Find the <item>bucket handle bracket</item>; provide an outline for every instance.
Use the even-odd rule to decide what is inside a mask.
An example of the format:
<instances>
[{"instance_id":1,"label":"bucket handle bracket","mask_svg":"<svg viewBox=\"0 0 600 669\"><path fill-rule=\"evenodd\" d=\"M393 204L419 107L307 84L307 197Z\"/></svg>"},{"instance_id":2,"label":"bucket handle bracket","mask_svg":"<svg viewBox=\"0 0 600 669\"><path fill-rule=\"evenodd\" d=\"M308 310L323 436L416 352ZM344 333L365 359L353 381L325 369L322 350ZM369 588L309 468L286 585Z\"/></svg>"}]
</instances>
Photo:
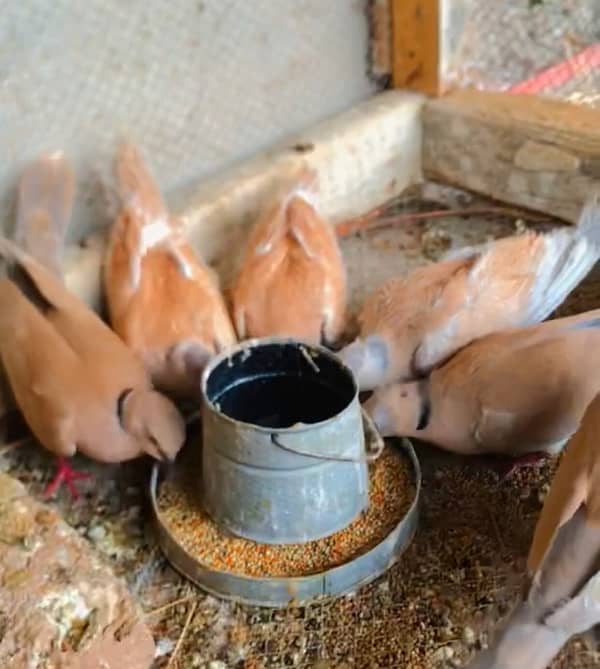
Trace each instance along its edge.
<instances>
[{"instance_id":1,"label":"bucket handle bracket","mask_svg":"<svg viewBox=\"0 0 600 669\"><path fill-rule=\"evenodd\" d=\"M365 410L361 406L361 415L363 423L363 428L365 436L365 449L366 453L364 458L354 458L341 456L323 455L319 455L313 452L302 451L282 443L277 433L271 433L271 442L278 447L291 453L320 460L355 463L359 464L364 463L372 463L379 458L384 448L384 441L374 424L372 420Z\"/></svg>"}]
</instances>

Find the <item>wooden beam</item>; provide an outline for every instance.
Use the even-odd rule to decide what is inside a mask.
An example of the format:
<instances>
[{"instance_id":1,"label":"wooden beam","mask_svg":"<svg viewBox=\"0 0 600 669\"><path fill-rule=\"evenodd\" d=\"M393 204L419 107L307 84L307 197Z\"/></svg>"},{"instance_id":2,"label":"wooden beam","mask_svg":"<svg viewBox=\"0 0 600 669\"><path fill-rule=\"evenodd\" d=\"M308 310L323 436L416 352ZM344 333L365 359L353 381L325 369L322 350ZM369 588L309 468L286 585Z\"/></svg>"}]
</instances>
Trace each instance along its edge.
<instances>
[{"instance_id":1,"label":"wooden beam","mask_svg":"<svg viewBox=\"0 0 600 669\"><path fill-rule=\"evenodd\" d=\"M571 222L577 221L582 203L592 187L600 183L600 110L540 97L476 91L457 91L445 97L425 103L423 117L423 170L426 178L454 185L506 202L550 214Z\"/></svg>"},{"instance_id":2,"label":"wooden beam","mask_svg":"<svg viewBox=\"0 0 600 669\"><path fill-rule=\"evenodd\" d=\"M440 0L390 0L392 23L392 83L394 88L401 88L419 92L428 95L439 95L441 91L440 60L441 51Z\"/></svg>"}]
</instances>

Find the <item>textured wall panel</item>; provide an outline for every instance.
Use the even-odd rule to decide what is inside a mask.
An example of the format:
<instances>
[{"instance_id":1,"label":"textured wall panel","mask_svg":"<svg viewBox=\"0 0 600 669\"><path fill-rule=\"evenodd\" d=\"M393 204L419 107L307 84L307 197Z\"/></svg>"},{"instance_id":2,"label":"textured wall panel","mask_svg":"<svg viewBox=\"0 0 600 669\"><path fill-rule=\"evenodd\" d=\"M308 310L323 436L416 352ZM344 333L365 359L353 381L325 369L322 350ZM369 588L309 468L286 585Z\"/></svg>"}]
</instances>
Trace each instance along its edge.
<instances>
[{"instance_id":1,"label":"textured wall panel","mask_svg":"<svg viewBox=\"0 0 600 669\"><path fill-rule=\"evenodd\" d=\"M106 222L107 214L98 176L110 166L116 138L127 135L139 142L164 188L169 190L219 170L316 121L347 108L370 95L373 89L366 76L367 27L361 0L86 0L28 0L4 4L0 27L0 148L3 158L0 168L0 213L7 227L15 180L24 162L47 148L65 147L79 172L80 185L73 237Z\"/></svg>"}]
</instances>

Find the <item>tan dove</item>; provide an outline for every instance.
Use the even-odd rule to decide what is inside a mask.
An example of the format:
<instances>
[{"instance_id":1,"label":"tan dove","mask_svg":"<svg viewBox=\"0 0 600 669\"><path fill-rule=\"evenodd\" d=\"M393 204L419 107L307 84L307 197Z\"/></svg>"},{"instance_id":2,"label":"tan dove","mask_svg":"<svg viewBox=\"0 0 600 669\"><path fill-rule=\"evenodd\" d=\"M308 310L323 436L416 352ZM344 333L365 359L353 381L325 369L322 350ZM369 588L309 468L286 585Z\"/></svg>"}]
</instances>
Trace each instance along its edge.
<instances>
[{"instance_id":1,"label":"tan dove","mask_svg":"<svg viewBox=\"0 0 600 669\"><path fill-rule=\"evenodd\" d=\"M558 452L578 427L587 405L600 389L600 309L574 316L549 321L527 328L509 330L482 338L463 348L441 367L434 369L429 378L406 383L396 383L376 389L365 405L383 436L395 435L420 438L447 450L464 453L500 453L513 456Z\"/></svg>"},{"instance_id":2,"label":"tan dove","mask_svg":"<svg viewBox=\"0 0 600 669\"><path fill-rule=\"evenodd\" d=\"M338 339L344 326L346 299L346 274L340 250L332 227L317 211L316 174L304 169L294 184L264 210L250 234L241 268L232 291L234 321L239 338L275 336L288 336L311 343L332 342Z\"/></svg>"},{"instance_id":3,"label":"tan dove","mask_svg":"<svg viewBox=\"0 0 600 669\"><path fill-rule=\"evenodd\" d=\"M122 144L117 157L117 176L124 206L112 228L105 264L104 281L111 326L127 344L144 361L156 388L183 398L199 397L201 372L209 357L235 343L236 336L215 277L210 269L200 261L182 235L179 222L170 215L155 183L136 148L129 144Z\"/></svg>"},{"instance_id":4,"label":"tan dove","mask_svg":"<svg viewBox=\"0 0 600 669\"><path fill-rule=\"evenodd\" d=\"M569 443L553 481L536 527L528 561L530 580L526 597L507 620L488 649L476 657L474 662L468 665L469 669L545 669L571 637L589 630L600 621L600 396L596 396L585 413L581 426Z\"/></svg>"},{"instance_id":5,"label":"tan dove","mask_svg":"<svg viewBox=\"0 0 600 669\"><path fill-rule=\"evenodd\" d=\"M62 255L64 248L64 242L71 216L75 190L75 177L62 152L58 151L44 156L25 167L18 184L17 215L15 230L15 242L35 259L43 264L57 276L62 277Z\"/></svg>"},{"instance_id":6,"label":"tan dove","mask_svg":"<svg viewBox=\"0 0 600 669\"><path fill-rule=\"evenodd\" d=\"M423 377L456 351L475 339L500 330L534 324L548 317L587 274L600 256L600 191L595 191L585 204L577 226L557 229L547 234L528 233L499 240L477 247L469 247L450 253L444 261L422 267L405 277L394 278L386 282L368 297L359 316L360 337L337 353L354 372L361 391L369 390L389 382Z\"/></svg>"},{"instance_id":7,"label":"tan dove","mask_svg":"<svg viewBox=\"0 0 600 669\"><path fill-rule=\"evenodd\" d=\"M121 462L147 453L160 460L172 460L184 441L184 423L176 407L153 389L143 365L112 330L92 311L65 287L62 278L56 274L56 263L70 211L73 188L73 173L61 153L35 161L23 174L20 193L17 237L23 240L36 239L34 250L38 260L7 239L0 238L0 255L4 262L4 274L0 282L0 356L16 401L33 433L42 445L60 458L58 474L46 492L51 495L64 480L74 494L73 480L82 476L70 468L64 459L79 452L102 462ZM27 228L30 224L39 231L41 220L47 232L40 241ZM49 269L40 262L44 254L49 260Z\"/></svg>"}]
</instances>

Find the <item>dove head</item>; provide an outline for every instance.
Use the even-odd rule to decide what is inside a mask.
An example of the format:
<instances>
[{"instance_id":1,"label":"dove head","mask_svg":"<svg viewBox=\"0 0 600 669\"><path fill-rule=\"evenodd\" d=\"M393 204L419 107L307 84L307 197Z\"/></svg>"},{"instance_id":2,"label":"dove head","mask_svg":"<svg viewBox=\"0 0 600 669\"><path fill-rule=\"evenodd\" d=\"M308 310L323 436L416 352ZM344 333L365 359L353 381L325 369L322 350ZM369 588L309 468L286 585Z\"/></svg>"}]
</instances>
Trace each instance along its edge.
<instances>
[{"instance_id":1,"label":"dove head","mask_svg":"<svg viewBox=\"0 0 600 669\"><path fill-rule=\"evenodd\" d=\"M212 357L213 352L198 342L192 341L189 342L185 341L178 343L169 349L166 356L165 365L172 378L181 382L179 385L186 389L186 394L193 396L199 395L200 391L202 373L206 365Z\"/></svg>"},{"instance_id":2,"label":"dove head","mask_svg":"<svg viewBox=\"0 0 600 669\"><path fill-rule=\"evenodd\" d=\"M393 436L415 437L422 436L428 425L430 409L429 401L424 390L426 380L408 383L396 383L378 388L364 404L364 408L371 417L382 437Z\"/></svg>"},{"instance_id":3,"label":"dove head","mask_svg":"<svg viewBox=\"0 0 600 669\"><path fill-rule=\"evenodd\" d=\"M386 382L389 369L389 350L386 342L380 335L371 335L364 339L359 338L338 352L338 356L353 372L360 391L372 390Z\"/></svg>"},{"instance_id":4,"label":"dove head","mask_svg":"<svg viewBox=\"0 0 600 669\"><path fill-rule=\"evenodd\" d=\"M145 389L143 390L132 390L125 398L122 412L124 429L139 442L143 451L158 460L163 461L173 461L185 441L185 424L182 416L174 404L165 396L155 391Z\"/></svg>"}]
</instances>

